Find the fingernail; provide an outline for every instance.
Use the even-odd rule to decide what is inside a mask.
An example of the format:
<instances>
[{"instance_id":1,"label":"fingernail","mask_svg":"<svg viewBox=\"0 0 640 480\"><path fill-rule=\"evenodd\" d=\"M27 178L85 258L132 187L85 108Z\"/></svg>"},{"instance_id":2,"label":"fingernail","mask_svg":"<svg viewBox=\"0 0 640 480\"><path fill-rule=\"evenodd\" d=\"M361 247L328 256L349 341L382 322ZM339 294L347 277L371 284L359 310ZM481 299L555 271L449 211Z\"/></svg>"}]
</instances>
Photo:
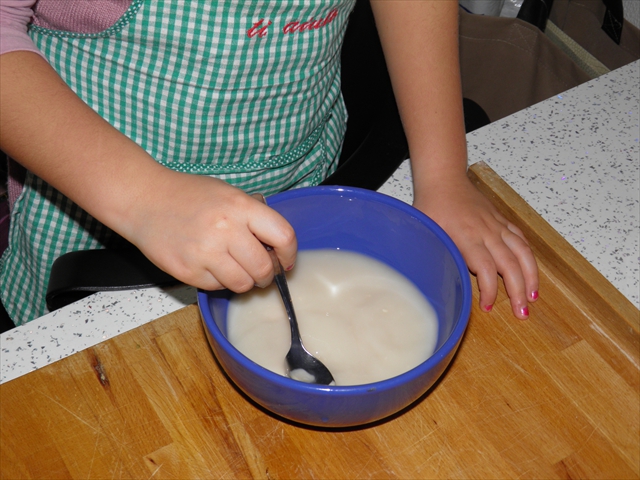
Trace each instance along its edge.
<instances>
[{"instance_id":1,"label":"fingernail","mask_svg":"<svg viewBox=\"0 0 640 480\"><path fill-rule=\"evenodd\" d=\"M539 298L538 297L539 295L537 289L536 291L532 291L530 295L531 300L535 300Z\"/></svg>"},{"instance_id":2,"label":"fingernail","mask_svg":"<svg viewBox=\"0 0 640 480\"><path fill-rule=\"evenodd\" d=\"M285 271L289 271L293 269L295 265L295 263L292 264L286 268L285 267Z\"/></svg>"},{"instance_id":3,"label":"fingernail","mask_svg":"<svg viewBox=\"0 0 640 480\"><path fill-rule=\"evenodd\" d=\"M488 305L484 307L484 311L487 312L491 312L493 307L493 305Z\"/></svg>"},{"instance_id":4,"label":"fingernail","mask_svg":"<svg viewBox=\"0 0 640 480\"><path fill-rule=\"evenodd\" d=\"M520 310L520 314L525 317L527 317L529 316L529 312L528 307L522 307Z\"/></svg>"}]
</instances>

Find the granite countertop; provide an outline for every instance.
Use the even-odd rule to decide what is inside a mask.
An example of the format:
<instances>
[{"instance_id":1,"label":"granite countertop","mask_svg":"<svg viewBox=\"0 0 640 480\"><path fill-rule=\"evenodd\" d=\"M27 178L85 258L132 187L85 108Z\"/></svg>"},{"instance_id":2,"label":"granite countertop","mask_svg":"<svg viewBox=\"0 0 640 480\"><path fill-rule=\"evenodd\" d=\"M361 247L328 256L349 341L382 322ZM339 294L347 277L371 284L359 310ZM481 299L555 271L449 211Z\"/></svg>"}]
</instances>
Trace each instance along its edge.
<instances>
[{"instance_id":1,"label":"granite countertop","mask_svg":"<svg viewBox=\"0 0 640 480\"><path fill-rule=\"evenodd\" d=\"M483 160L622 293L640 309L640 180L640 124L639 117L640 95L640 61L629 65L506 118L468 135L469 156L475 161Z\"/></svg>"},{"instance_id":2,"label":"granite countertop","mask_svg":"<svg viewBox=\"0 0 640 480\"><path fill-rule=\"evenodd\" d=\"M629 65L468 134L470 164L483 160L496 172L636 306L640 308L639 287L640 237L640 118L640 61ZM99 293L0 335L0 383L6 382L195 302L195 288L179 286L165 289L157 288L121 292ZM412 199L411 169L406 161L379 191L410 203Z\"/></svg>"}]
</instances>

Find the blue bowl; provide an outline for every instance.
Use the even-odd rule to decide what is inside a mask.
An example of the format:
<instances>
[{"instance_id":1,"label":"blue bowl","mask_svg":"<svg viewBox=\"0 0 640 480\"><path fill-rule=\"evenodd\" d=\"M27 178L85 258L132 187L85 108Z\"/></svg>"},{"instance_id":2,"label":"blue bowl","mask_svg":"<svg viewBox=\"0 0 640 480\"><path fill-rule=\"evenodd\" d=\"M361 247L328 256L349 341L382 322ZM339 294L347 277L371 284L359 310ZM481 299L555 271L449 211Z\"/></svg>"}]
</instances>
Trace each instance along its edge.
<instances>
[{"instance_id":1,"label":"blue bowl","mask_svg":"<svg viewBox=\"0 0 640 480\"><path fill-rule=\"evenodd\" d=\"M446 233L429 218L409 205L385 195L362 189L328 186L322 186L287 191L268 198L268 204L284 216L295 229L300 250L315 249L338 249L359 252L384 262L403 274L418 287L434 307L438 315L439 331L435 353L423 363L407 372L387 380L369 384L352 386L323 386L298 382L269 371L245 357L227 340L226 315L231 292L198 292L198 302L209 343L220 364L232 381L253 400L268 410L284 418L304 424L327 427L345 427L361 425L380 420L396 413L418 400L440 377L456 352L467 326L470 313L472 293L468 270L460 253Z\"/></svg>"}]
</instances>

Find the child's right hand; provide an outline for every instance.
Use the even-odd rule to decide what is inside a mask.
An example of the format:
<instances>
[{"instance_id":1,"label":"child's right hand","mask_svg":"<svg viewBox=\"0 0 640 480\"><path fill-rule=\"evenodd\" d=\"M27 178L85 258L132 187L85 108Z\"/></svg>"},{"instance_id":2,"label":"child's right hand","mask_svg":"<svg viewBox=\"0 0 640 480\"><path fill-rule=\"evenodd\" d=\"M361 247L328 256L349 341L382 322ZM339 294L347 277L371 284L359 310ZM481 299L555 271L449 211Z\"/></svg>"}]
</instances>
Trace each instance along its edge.
<instances>
[{"instance_id":1,"label":"child's right hand","mask_svg":"<svg viewBox=\"0 0 640 480\"><path fill-rule=\"evenodd\" d=\"M149 259L172 276L188 284L205 289L229 288L237 292L246 291L256 285L265 286L271 282L273 270L270 258L261 242L272 245L285 269L295 262L297 243L293 229L278 213L236 188L218 179L175 172L158 164L140 147L106 122L75 95L42 57L30 52L18 51L0 55L0 105L0 148L70 198L97 219L140 248Z\"/></svg>"},{"instance_id":2,"label":"child's right hand","mask_svg":"<svg viewBox=\"0 0 640 480\"><path fill-rule=\"evenodd\" d=\"M284 218L274 210L236 188L218 179L171 172L171 182L159 191L159 198L138 206L132 216L125 236L142 250L149 259L162 269L176 278L190 285L209 290L228 288L238 293L247 291L255 285L262 287L269 285L273 278L273 264L263 244L272 245L284 269L289 269L295 264L297 243L294 230Z\"/></svg>"}]
</instances>

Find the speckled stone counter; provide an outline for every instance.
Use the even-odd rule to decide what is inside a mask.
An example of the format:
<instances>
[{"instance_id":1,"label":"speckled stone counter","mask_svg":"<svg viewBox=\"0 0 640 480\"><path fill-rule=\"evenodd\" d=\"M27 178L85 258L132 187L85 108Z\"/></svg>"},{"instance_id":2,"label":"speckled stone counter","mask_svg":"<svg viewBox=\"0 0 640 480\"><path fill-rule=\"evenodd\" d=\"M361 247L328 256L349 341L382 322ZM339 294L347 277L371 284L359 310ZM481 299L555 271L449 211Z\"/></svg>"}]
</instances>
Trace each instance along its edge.
<instances>
[{"instance_id":1,"label":"speckled stone counter","mask_svg":"<svg viewBox=\"0 0 640 480\"><path fill-rule=\"evenodd\" d=\"M468 136L469 157L475 161L483 160L636 306L640 308L640 118L640 61L629 65L488 126Z\"/></svg>"},{"instance_id":2,"label":"speckled stone counter","mask_svg":"<svg viewBox=\"0 0 640 480\"><path fill-rule=\"evenodd\" d=\"M638 61L477 130L467 136L470 165L483 160L623 294L640 309L640 65ZM410 165L406 161L380 191L408 202L412 200Z\"/></svg>"},{"instance_id":3,"label":"speckled stone counter","mask_svg":"<svg viewBox=\"0 0 640 480\"><path fill-rule=\"evenodd\" d=\"M487 126L468 135L470 163L485 161L633 303L639 307L640 173L639 115L640 93L640 61L630 65ZM174 287L97 294L0 335L0 384L132 329L194 302L196 297L194 288ZM406 161L379 191L409 203L412 199L411 170Z\"/></svg>"}]
</instances>

